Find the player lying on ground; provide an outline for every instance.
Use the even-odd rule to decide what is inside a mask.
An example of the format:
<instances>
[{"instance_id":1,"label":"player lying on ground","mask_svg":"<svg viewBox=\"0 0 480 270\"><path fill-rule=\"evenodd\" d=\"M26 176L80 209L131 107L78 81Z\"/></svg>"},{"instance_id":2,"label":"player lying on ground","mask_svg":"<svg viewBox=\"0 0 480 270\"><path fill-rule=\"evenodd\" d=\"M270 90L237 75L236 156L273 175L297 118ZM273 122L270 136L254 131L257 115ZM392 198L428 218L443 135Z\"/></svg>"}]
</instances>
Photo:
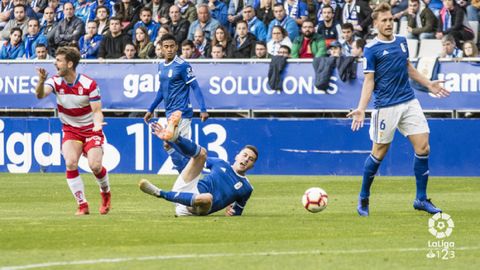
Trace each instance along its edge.
<instances>
[{"instance_id":1,"label":"player lying on ground","mask_svg":"<svg viewBox=\"0 0 480 270\"><path fill-rule=\"evenodd\" d=\"M99 186L102 200L99 210L101 214L107 214L110 209L111 194L107 170L102 165L104 135L102 130L103 118L100 96L100 91L95 81L83 74L77 74L76 68L80 60L80 54L77 48L69 47L60 47L56 52L55 64L58 74L47 80L48 73L42 68L37 68L39 80L36 89L36 95L40 100L52 93L56 96L58 107L59 118L62 123L63 138L62 143L62 152L66 165L66 174L67 182L78 204L76 215L84 215L89 214L88 204L84 192L84 185L78 171L78 162L82 153L87 157L89 166L96 178Z\"/></svg>"},{"instance_id":2,"label":"player lying on ground","mask_svg":"<svg viewBox=\"0 0 480 270\"><path fill-rule=\"evenodd\" d=\"M183 165L176 164L181 172L176 181L171 191L164 191L155 186L146 179L142 179L139 183L140 189L147 194L176 203L176 216L199 215L207 215L226 208L226 215L230 216L237 215L241 215L246 204L251 195L253 188L244 174L253 167L258 157L258 152L256 147L249 145L245 146L236 156L233 166L221 159L217 158L208 158L206 149L185 138L178 135L178 124L181 118L181 111L176 111L169 118L166 130L159 123L153 123L152 126L154 132L161 140L172 142L188 162L182 160L180 164L187 164L182 170ZM211 170L210 174L201 179L201 174L204 166Z\"/></svg>"}]
</instances>

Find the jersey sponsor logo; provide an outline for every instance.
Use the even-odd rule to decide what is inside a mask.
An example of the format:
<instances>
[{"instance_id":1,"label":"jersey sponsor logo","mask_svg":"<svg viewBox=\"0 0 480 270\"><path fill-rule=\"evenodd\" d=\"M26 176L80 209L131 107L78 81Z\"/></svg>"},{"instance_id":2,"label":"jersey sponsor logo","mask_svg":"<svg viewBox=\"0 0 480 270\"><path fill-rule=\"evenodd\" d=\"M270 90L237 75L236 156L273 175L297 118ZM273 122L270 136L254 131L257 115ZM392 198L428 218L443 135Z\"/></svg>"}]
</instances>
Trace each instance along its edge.
<instances>
[{"instance_id":1,"label":"jersey sponsor logo","mask_svg":"<svg viewBox=\"0 0 480 270\"><path fill-rule=\"evenodd\" d=\"M390 53L386 50L384 50L382 55L384 56Z\"/></svg>"},{"instance_id":2,"label":"jersey sponsor logo","mask_svg":"<svg viewBox=\"0 0 480 270\"><path fill-rule=\"evenodd\" d=\"M234 186L235 189L238 190L243 186L243 183L241 182L237 182Z\"/></svg>"}]
</instances>

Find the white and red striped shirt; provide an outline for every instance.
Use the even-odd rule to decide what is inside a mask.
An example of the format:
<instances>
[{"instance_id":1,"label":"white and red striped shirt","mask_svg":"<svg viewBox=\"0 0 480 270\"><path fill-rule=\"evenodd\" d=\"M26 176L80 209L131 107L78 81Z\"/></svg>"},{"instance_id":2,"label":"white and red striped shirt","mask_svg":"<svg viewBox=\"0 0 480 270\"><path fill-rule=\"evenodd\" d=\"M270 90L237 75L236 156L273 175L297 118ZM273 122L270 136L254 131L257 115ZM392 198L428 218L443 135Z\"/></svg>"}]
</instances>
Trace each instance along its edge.
<instances>
[{"instance_id":1,"label":"white and red striped shirt","mask_svg":"<svg viewBox=\"0 0 480 270\"><path fill-rule=\"evenodd\" d=\"M78 74L75 83L72 85L68 84L63 78L57 75L54 76L45 81L44 85L48 85L52 87L56 96L58 108L59 117L63 125L64 130L91 130L93 127L93 112L89 102L100 101L100 90L94 80L82 74Z\"/></svg>"}]
</instances>

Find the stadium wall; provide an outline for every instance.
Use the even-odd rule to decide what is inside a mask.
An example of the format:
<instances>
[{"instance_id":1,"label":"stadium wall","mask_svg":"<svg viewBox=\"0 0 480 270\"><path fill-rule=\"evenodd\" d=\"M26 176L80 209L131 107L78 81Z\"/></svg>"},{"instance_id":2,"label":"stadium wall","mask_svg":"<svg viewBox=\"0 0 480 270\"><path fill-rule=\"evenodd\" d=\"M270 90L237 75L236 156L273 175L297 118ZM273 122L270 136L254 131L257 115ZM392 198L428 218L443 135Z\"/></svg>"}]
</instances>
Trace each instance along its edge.
<instances>
[{"instance_id":1,"label":"stadium wall","mask_svg":"<svg viewBox=\"0 0 480 270\"><path fill-rule=\"evenodd\" d=\"M232 161L236 152L245 144L253 144L258 146L260 159L253 170L252 174L295 175L361 175L364 161L370 150L371 145L368 136L368 124L356 134L350 130L350 120L344 119L210 119L204 124L195 119L193 123L193 139L208 149L210 156L216 156ZM0 118L0 172L22 173L33 172L64 172L64 162L61 156L61 124L57 118ZM108 125L104 129L108 142L105 146L105 165L112 173L135 173L172 174L172 164L162 148L162 142L151 134L142 119L126 118L107 118ZM480 120L442 119L430 119L432 153L430 161L431 175L442 176L480 176L480 143L478 139L480 132ZM397 133L391 149L379 171L380 175L413 175L413 153L410 145L404 137ZM88 170L86 161L83 157L80 163L81 170Z\"/></svg>"}]
</instances>

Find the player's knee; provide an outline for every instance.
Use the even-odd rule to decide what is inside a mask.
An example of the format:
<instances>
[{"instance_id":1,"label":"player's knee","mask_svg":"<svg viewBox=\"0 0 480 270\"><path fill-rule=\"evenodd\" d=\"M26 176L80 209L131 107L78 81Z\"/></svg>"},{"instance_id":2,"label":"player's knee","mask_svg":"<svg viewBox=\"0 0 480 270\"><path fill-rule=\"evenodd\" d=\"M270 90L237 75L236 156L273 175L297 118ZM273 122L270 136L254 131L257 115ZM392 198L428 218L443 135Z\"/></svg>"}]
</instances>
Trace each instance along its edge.
<instances>
[{"instance_id":1,"label":"player's knee","mask_svg":"<svg viewBox=\"0 0 480 270\"><path fill-rule=\"evenodd\" d=\"M424 143L426 144L423 144L417 147L417 149L415 149L416 154L419 155L426 156L424 155L429 155L430 151L430 145L428 143Z\"/></svg>"},{"instance_id":2,"label":"player's knee","mask_svg":"<svg viewBox=\"0 0 480 270\"><path fill-rule=\"evenodd\" d=\"M101 162L89 162L89 167L94 174L96 174L100 173L102 169L102 165Z\"/></svg>"},{"instance_id":3,"label":"player's knee","mask_svg":"<svg viewBox=\"0 0 480 270\"><path fill-rule=\"evenodd\" d=\"M208 214L208 210L209 211L213 201L213 196L209 193L204 193L202 194L198 194L195 198L195 200L194 205L197 210L197 213L200 215L204 215Z\"/></svg>"},{"instance_id":4,"label":"player's knee","mask_svg":"<svg viewBox=\"0 0 480 270\"><path fill-rule=\"evenodd\" d=\"M76 170L78 167L78 161L77 159L69 158L65 158L65 162L67 170Z\"/></svg>"}]
</instances>

